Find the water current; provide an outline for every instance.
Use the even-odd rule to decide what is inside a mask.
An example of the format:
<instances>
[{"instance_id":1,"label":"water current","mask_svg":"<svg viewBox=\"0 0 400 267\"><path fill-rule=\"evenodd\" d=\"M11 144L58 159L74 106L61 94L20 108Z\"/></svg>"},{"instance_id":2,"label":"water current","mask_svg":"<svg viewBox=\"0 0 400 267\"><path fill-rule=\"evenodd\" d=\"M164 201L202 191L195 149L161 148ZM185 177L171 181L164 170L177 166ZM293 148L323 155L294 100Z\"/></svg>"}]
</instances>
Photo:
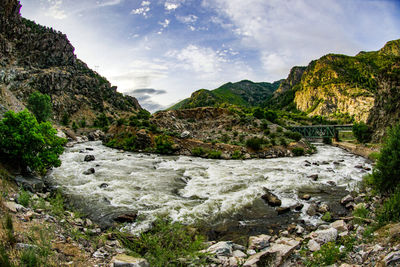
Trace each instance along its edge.
<instances>
[{"instance_id":1,"label":"water current","mask_svg":"<svg viewBox=\"0 0 400 267\"><path fill-rule=\"evenodd\" d=\"M264 222L280 216L260 198L267 188L281 199L283 208L298 204L304 205L303 209L296 216L310 223L319 222L319 216L310 217L305 213L310 203L298 197L304 193L310 193L320 201L341 196L354 187L367 172L359 166L371 167L367 160L332 146L318 145L318 151L315 155L289 158L237 160L216 160L182 156L163 156L152 154L124 152L106 147L99 142L88 142L79 144L67 149L61 157L62 165L50 172L47 178L52 185L59 187L72 198L80 199L80 204L88 210L99 213L118 209L138 211L138 222L128 226L130 230L136 232L146 228L156 216L167 216L174 220L186 223L219 224L230 221L237 225L250 225L256 221ZM84 157L89 154L95 156L95 161L85 162ZM82 174L90 168L95 168L95 173L87 175ZM318 173L317 182L308 177ZM287 216L283 220L292 220ZM273 222L280 224L279 220Z\"/></svg>"}]
</instances>

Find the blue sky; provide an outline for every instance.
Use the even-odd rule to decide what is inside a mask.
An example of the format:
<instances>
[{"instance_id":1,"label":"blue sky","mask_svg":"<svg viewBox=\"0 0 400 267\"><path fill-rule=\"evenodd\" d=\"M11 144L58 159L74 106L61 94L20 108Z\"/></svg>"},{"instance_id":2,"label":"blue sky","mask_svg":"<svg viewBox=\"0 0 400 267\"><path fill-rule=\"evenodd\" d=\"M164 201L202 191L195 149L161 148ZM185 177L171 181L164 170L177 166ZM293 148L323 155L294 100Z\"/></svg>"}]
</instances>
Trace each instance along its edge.
<instances>
[{"instance_id":1,"label":"blue sky","mask_svg":"<svg viewBox=\"0 0 400 267\"><path fill-rule=\"evenodd\" d=\"M387 40L400 39L400 1L392 0L213 0L34 0L20 0L22 6L21 15L40 24L52 27L65 33L75 48L77 56L117 86L120 92L134 94L142 106L152 111L163 108L189 96L194 91L201 88L213 89L229 81L234 82L245 79L256 81L273 81L286 78L292 65L304 65L328 53L338 53L354 55L360 51L377 50L383 46Z\"/></svg>"}]
</instances>

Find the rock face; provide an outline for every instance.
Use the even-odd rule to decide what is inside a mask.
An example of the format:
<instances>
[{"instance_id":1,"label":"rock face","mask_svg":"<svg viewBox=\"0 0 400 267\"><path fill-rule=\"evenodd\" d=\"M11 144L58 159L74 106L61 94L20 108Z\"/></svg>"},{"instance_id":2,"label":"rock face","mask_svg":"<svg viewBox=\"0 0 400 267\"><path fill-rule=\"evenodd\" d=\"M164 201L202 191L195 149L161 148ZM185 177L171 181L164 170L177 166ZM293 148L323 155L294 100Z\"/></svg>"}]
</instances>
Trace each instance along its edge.
<instances>
[{"instance_id":1,"label":"rock face","mask_svg":"<svg viewBox=\"0 0 400 267\"><path fill-rule=\"evenodd\" d=\"M329 54L311 62L307 67L294 67L286 80L282 82L280 87L271 99L267 101L267 105L276 108L290 110L294 108L306 112L309 116L320 115L349 122L351 117L358 121L363 121L368 123L374 131L374 140L382 139L387 127L400 120L400 81L399 77L400 51L400 40L389 41L380 51L366 52L361 52L354 57L334 54Z\"/></svg>"},{"instance_id":2,"label":"rock face","mask_svg":"<svg viewBox=\"0 0 400 267\"><path fill-rule=\"evenodd\" d=\"M21 6L17 0L5 0L0 2L0 97L0 115L10 108L16 111L23 109L29 95L36 91L50 95L53 106L54 120L60 120L65 113L69 114L74 119L86 119L89 123L99 114L103 112L108 115L113 112L126 113L134 112L141 108L136 99L116 92L116 87L112 87L106 79L87 67L85 63L76 58L73 47L65 35L51 28L44 27L20 16L20 10Z\"/></svg>"}]
</instances>

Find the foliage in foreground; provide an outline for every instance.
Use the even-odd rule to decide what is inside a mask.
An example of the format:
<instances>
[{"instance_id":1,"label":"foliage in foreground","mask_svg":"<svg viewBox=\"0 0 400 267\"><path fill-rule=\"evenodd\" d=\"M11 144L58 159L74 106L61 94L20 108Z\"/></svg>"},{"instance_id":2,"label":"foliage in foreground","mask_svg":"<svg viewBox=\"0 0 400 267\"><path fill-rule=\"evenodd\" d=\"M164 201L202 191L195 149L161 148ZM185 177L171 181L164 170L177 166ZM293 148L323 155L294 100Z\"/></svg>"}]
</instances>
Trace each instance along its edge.
<instances>
[{"instance_id":1,"label":"foliage in foreground","mask_svg":"<svg viewBox=\"0 0 400 267\"><path fill-rule=\"evenodd\" d=\"M361 123L354 123L353 126L353 133L358 142L365 144L371 141L372 134L372 130L370 129L368 125L367 125L363 122L359 122Z\"/></svg>"},{"instance_id":2,"label":"foliage in foreground","mask_svg":"<svg viewBox=\"0 0 400 267\"><path fill-rule=\"evenodd\" d=\"M24 168L28 166L33 170L43 173L49 168L54 166L57 167L61 165L59 158L64 149L63 146L66 140L57 136L56 131L49 122L42 122L39 124L33 115L26 110L17 113L10 111L6 112L3 119L0 122L0 154L4 155L9 159L20 164Z\"/></svg>"},{"instance_id":3,"label":"foliage in foreground","mask_svg":"<svg viewBox=\"0 0 400 267\"><path fill-rule=\"evenodd\" d=\"M380 192L387 192L391 193L397 189L400 183L400 124L395 126L388 131L388 136L383 145L380 152L376 165L370 178L370 182L373 187Z\"/></svg>"},{"instance_id":4,"label":"foliage in foreground","mask_svg":"<svg viewBox=\"0 0 400 267\"><path fill-rule=\"evenodd\" d=\"M184 264L178 260L182 258L189 259L198 259L200 262L204 255L204 254L198 252L205 247L203 247L204 237L196 234L196 230L176 222L161 219L157 219L153 224L153 227L150 231L143 233L138 236L128 236L127 234L118 232L117 237L125 247L129 249L134 256L138 256L146 258L149 262L151 266L180 266Z\"/></svg>"}]
</instances>

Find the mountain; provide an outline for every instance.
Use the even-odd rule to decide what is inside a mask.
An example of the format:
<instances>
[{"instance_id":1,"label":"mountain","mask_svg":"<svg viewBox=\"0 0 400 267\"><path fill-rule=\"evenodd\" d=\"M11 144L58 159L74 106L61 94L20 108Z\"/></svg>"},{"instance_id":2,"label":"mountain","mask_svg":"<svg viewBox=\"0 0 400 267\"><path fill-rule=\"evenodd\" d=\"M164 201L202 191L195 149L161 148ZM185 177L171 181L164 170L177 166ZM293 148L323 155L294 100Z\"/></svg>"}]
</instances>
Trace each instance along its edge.
<instances>
[{"instance_id":1,"label":"mountain","mask_svg":"<svg viewBox=\"0 0 400 267\"><path fill-rule=\"evenodd\" d=\"M34 22L21 17L20 12L21 4L16 0L1 0L0 6L0 115L10 109L18 111L23 109L30 94L36 91L50 95L53 106L54 121L60 121L64 114L68 114L73 119L85 119L92 122L100 113L104 113L108 116L116 116L113 114L129 114L141 109L137 100L129 96L124 96L116 91L117 88L112 86L106 79L91 69L74 55L74 48L65 35L51 28L44 27Z\"/></svg>"},{"instance_id":2,"label":"mountain","mask_svg":"<svg viewBox=\"0 0 400 267\"><path fill-rule=\"evenodd\" d=\"M185 99L169 108L170 110L185 109L199 107L209 107L218 106L225 103L247 107L259 106L268 98L272 95L275 90L279 87L281 81L277 81L272 83L263 82L257 83L248 80L244 80L239 82L233 83L229 82L216 89L212 90L201 89L193 93L190 98Z\"/></svg>"},{"instance_id":3,"label":"mountain","mask_svg":"<svg viewBox=\"0 0 400 267\"><path fill-rule=\"evenodd\" d=\"M274 108L281 108L289 110L297 109L306 113L310 116L317 115L325 116L333 119L346 118L367 122L375 129L375 138L379 139L384 135L386 127L400 120L400 40L395 40L386 43L384 47L378 51L366 52L361 52L355 56L350 56L335 54L329 54L311 62L307 67L294 67L286 80L281 85L272 98L267 101L266 106Z\"/></svg>"}]
</instances>

